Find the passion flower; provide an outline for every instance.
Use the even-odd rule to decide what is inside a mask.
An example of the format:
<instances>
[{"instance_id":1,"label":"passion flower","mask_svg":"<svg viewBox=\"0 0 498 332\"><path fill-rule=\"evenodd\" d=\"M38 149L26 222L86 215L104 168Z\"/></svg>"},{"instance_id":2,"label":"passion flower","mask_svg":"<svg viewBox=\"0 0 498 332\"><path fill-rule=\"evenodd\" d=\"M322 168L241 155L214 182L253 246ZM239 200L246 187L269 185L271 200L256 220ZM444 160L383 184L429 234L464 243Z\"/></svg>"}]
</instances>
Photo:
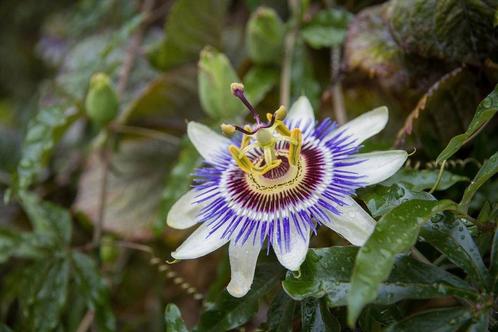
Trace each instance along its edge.
<instances>
[{"instance_id":1,"label":"passion flower","mask_svg":"<svg viewBox=\"0 0 498 332\"><path fill-rule=\"evenodd\" d=\"M282 106L273 114L267 114L267 122L263 122L246 98L241 84L232 84L232 93L244 103L255 119L255 124L242 127L231 125L222 125L222 131L229 136L238 131L242 134L231 139L221 136L202 124L191 121L188 125L188 136L204 159L204 164L196 170L193 188L177 201L171 209L167 218L168 226L182 230L198 223L201 225L171 255L176 259L192 259L206 255L229 242L229 254L231 270L231 280L227 289L232 296L242 297L251 289L257 258L262 247L266 244L267 252L272 248L281 264L289 270L297 271L305 258L309 245L310 233L316 233L318 227L323 225L337 232L354 245L362 246L375 228L375 221L352 197L357 189L383 181L395 173L405 162L408 153L399 150L367 153L358 153L362 142L381 131L387 123L388 111L386 107L374 109L339 127L329 119L316 123L311 105L306 97L300 97L292 106L287 116Z\"/></svg>"}]
</instances>

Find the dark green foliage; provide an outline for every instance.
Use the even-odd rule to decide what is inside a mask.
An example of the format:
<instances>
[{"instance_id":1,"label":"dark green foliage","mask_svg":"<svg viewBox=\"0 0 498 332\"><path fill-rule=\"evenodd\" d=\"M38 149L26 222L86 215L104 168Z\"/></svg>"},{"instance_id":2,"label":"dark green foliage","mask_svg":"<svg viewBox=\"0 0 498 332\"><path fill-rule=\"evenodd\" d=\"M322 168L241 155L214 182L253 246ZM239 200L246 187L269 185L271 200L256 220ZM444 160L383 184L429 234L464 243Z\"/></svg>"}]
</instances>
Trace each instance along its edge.
<instances>
[{"instance_id":1,"label":"dark green foliage","mask_svg":"<svg viewBox=\"0 0 498 332\"><path fill-rule=\"evenodd\" d=\"M297 331L493 331L497 329L498 259L498 126L495 117L498 106L498 2L494 0L340 0L336 1L226 0L124 0L36 1L1 3L0 67L0 190L5 201L0 207L0 331L228 331L232 330ZM354 247L322 226L312 237L306 259L298 271L286 271L265 246L259 256L254 282L248 294L236 299L225 290L231 274L226 248L202 258L172 263L171 253L193 230L174 230L166 226L166 218L173 203L190 189L202 159L186 135L186 122L199 121L221 134L219 123L243 125L251 118L240 101L231 94L230 83L244 83L246 95L261 117L304 95L310 99L316 118L349 119L381 105L389 107L389 122L383 132L363 143L362 153L394 146L410 152L409 163L384 182L357 190L354 198L378 223L364 246Z\"/></svg>"}]
</instances>

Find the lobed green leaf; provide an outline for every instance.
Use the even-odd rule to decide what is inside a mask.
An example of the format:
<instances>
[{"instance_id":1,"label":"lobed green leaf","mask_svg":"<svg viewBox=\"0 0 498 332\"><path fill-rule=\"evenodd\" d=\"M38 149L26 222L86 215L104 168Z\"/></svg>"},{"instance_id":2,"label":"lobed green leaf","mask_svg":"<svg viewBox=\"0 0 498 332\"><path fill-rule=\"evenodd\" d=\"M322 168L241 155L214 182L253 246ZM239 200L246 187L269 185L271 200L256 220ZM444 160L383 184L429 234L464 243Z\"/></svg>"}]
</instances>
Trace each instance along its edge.
<instances>
[{"instance_id":1,"label":"lobed green leaf","mask_svg":"<svg viewBox=\"0 0 498 332\"><path fill-rule=\"evenodd\" d=\"M116 322L109 302L107 286L99 273L98 268L94 261L88 256L74 250L71 254L71 263L73 271L73 276L75 280L79 295L84 298L88 308L95 311L95 319L99 331L111 332L116 330Z\"/></svg>"},{"instance_id":2,"label":"lobed green leaf","mask_svg":"<svg viewBox=\"0 0 498 332\"><path fill-rule=\"evenodd\" d=\"M392 0L390 4L390 24L391 30L396 40L407 53L415 53L426 58L438 58L461 63L477 63L483 55L495 52L498 44L493 32L493 20L496 7L485 0L448 0L444 1L434 0Z\"/></svg>"},{"instance_id":3,"label":"lobed green leaf","mask_svg":"<svg viewBox=\"0 0 498 332\"><path fill-rule=\"evenodd\" d=\"M340 46L345 39L347 27L352 18L352 14L344 10L338 9L328 9L319 11L312 19L312 20L301 29L301 33L305 41L314 48L335 47Z\"/></svg>"},{"instance_id":4,"label":"lobed green leaf","mask_svg":"<svg viewBox=\"0 0 498 332\"><path fill-rule=\"evenodd\" d=\"M267 318L267 330L273 332L285 332L292 331L293 319L295 308L297 303L284 292L280 291L272 302L268 311Z\"/></svg>"},{"instance_id":5,"label":"lobed green leaf","mask_svg":"<svg viewBox=\"0 0 498 332\"><path fill-rule=\"evenodd\" d=\"M341 332L341 326L336 317L331 314L328 309L324 302L320 300L311 298L312 299L306 299L301 302L301 331L306 332L322 331L325 332Z\"/></svg>"},{"instance_id":6,"label":"lobed green leaf","mask_svg":"<svg viewBox=\"0 0 498 332\"><path fill-rule=\"evenodd\" d=\"M279 77L279 72L277 68L268 66L253 66L247 73L244 77L245 92L249 101L256 105L261 102L267 93L278 83Z\"/></svg>"},{"instance_id":7,"label":"lobed green leaf","mask_svg":"<svg viewBox=\"0 0 498 332\"><path fill-rule=\"evenodd\" d=\"M364 306L372 301L377 297L380 285L389 275L393 266L396 255L407 251L415 244L421 225L438 213L453 207L454 203L450 201L442 201L412 200L406 202L391 210L379 220L374 231L363 247L358 252L351 280L351 290L348 296L348 323L353 327Z\"/></svg>"},{"instance_id":8,"label":"lobed green leaf","mask_svg":"<svg viewBox=\"0 0 498 332\"><path fill-rule=\"evenodd\" d=\"M486 285L489 275L481 256L479 250L467 228L459 219L449 222L444 221L438 222L431 222L422 226L420 234L422 238L436 248L440 252L448 257L448 259L468 273L470 280L482 287Z\"/></svg>"},{"instance_id":9,"label":"lobed green leaf","mask_svg":"<svg viewBox=\"0 0 498 332\"><path fill-rule=\"evenodd\" d=\"M79 118L80 113L70 109L66 111L62 108L58 107L50 107L46 108L42 108L29 123L27 131L22 146L21 158L17 167L17 172L13 186L14 191L24 191L33 183L46 166L55 146L61 140L63 133Z\"/></svg>"},{"instance_id":10,"label":"lobed green leaf","mask_svg":"<svg viewBox=\"0 0 498 332\"><path fill-rule=\"evenodd\" d=\"M235 298L226 291L220 294L213 305L201 315L200 323L195 330L200 332L211 331L213 332L230 330L242 325L251 319L257 311L260 299L273 289L276 285L277 281L280 280L283 271L281 267L276 265L276 261L262 261L257 266L255 277L251 290L242 298Z\"/></svg>"},{"instance_id":11,"label":"lobed green leaf","mask_svg":"<svg viewBox=\"0 0 498 332\"><path fill-rule=\"evenodd\" d=\"M373 217L378 217L385 214L394 208L407 201L416 199L421 200L432 200L436 199L430 194L425 192L419 192L409 189L406 184L399 181L398 183L394 183L389 186L382 185L389 183L384 183L381 185L367 187L358 191L358 195L366 204Z\"/></svg>"},{"instance_id":12,"label":"lobed green leaf","mask_svg":"<svg viewBox=\"0 0 498 332\"><path fill-rule=\"evenodd\" d=\"M462 199L460 203L460 208L465 212L467 211L473 197L479 188L487 181L498 172L498 151L487 160L483 164L474 178L470 184L465 190Z\"/></svg>"},{"instance_id":13,"label":"lobed green leaf","mask_svg":"<svg viewBox=\"0 0 498 332\"><path fill-rule=\"evenodd\" d=\"M444 150L439 155L436 160L439 163L452 157L461 147L475 136L492 118L498 110L498 85L496 85L494 89L478 106L475 114L465 133L459 135L452 138Z\"/></svg>"},{"instance_id":14,"label":"lobed green leaf","mask_svg":"<svg viewBox=\"0 0 498 332\"><path fill-rule=\"evenodd\" d=\"M459 331L460 328L472 318L472 314L468 309L460 307L436 309L415 314L409 317L388 327L384 332L412 332L427 331L450 332L454 332Z\"/></svg>"},{"instance_id":15,"label":"lobed green leaf","mask_svg":"<svg viewBox=\"0 0 498 332\"><path fill-rule=\"evenodd\" d=\"M181 316L181 313L177 306L173 304L167 304L164 315L165 328L165 332L189 332Z\"/></svg>"},{"instance_id":16,"label":"lobed green leaf","mask_svg":"<svg viewBox=\"0 0 498 332\"><path fill-rule=\"evenodd\" d=\"M223 45L221 36L227 4L227 0L207 0L196 2L194 6L190 0L179 0L174 3L171 9L165 25L165 37L159 46L151 52L150 59L153 66L163 71L182 64L196 60L201 49L207 45L219 48Z\"/></svg>"},{"instance_id":17,"label":"lobed green leaf","mask_svg":"<svg viewBox=\"0 0 498 332\"><path fill-rule=\"evenodd\" d=\"M439 170L435 169L430 170L428 169L419 170L413 169L403 168L387 180L382 183L384 185L390 185L402 182L407 187L414 191L419 191L431 189L437 181ZM446 190L458 182L463 182L469 180L467 177L454 174L447 170L444 170L437 186L435 190Z\"/></svg>"}]
</instances>

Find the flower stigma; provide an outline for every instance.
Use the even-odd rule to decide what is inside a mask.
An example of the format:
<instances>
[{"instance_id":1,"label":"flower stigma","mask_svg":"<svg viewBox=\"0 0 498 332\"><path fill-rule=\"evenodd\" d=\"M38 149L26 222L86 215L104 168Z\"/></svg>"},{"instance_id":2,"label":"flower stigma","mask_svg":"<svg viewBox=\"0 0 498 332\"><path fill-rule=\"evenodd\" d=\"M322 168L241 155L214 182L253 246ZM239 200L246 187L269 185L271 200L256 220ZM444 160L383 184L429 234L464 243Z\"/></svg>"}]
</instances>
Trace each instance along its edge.
<instances>
[{"instance_id":1,"label":"flower stigma","mask_svg":"<svg viewBox=\"0 0 498 332\"><path fill-rule=\"evenodd\" d=\"M286 115L286 111L284 106L280 106L274 113L266 113L268 123L262 122L257 112L244 95L244 86L240 83L232 83L231 88L232 94L241 100L253 117L256 123L254 126L247 124L243 127L226 124L221 125L222 132L227 136L231 136L237 131L241 132L243 136L239 147L232 144L228 148L230 154L240 169L249 175L264 175L282 164L282 158L286 158L290 168L294 168L298 166L302 144L302 131L298 128L294 128L290 130L283 121ZM251 160L250 153L259 149L263 150L263 157L256 160ZM277 151L276 147L279 142L284 142L288 144L288 149L285 154L281 150Z\"/></svg>"}]
</instances>

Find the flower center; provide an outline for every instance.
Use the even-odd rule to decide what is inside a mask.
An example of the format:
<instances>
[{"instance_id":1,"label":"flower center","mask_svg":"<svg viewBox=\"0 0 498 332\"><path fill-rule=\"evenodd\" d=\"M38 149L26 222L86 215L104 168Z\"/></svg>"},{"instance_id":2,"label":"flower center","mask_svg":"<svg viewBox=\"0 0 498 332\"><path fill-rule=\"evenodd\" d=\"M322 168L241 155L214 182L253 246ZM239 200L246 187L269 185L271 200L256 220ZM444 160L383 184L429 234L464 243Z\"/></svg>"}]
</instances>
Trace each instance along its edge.
<instances>
[{"instance_id":1,"label":"flower center","mask_svg":"<svg viewBox=\"0 0 498 332\"><path fill-rule=\"evenodd\" d=\"M232 157L241 170L249 175L256 176L263 176L273 171L273 174L281 174L286 167L282 164L285 159L288 165L287 170L298 166L302 144L302 134L300 128L294 128L291 130L284 124L283 120L286 112L283 105L274 114L268 113L267 115L268 123L262 122L259 116L244 94L244 86L238 82L231 85L232 94L240 99L249 110L256 122L256 126L245 125L244 128L232 125L222 124L222 131L227 135L232 135L236 130L243 133L242 141L239 147L232 145L229 146L229 151ZM277 155L276 145L281 142L285 142L289 145L287 156ZM248 154L263 150L262 157L255 161L257 162L252 161ZM265 178L274 178L274 175L269 175Z\"/></svg>"}]
</instances>

